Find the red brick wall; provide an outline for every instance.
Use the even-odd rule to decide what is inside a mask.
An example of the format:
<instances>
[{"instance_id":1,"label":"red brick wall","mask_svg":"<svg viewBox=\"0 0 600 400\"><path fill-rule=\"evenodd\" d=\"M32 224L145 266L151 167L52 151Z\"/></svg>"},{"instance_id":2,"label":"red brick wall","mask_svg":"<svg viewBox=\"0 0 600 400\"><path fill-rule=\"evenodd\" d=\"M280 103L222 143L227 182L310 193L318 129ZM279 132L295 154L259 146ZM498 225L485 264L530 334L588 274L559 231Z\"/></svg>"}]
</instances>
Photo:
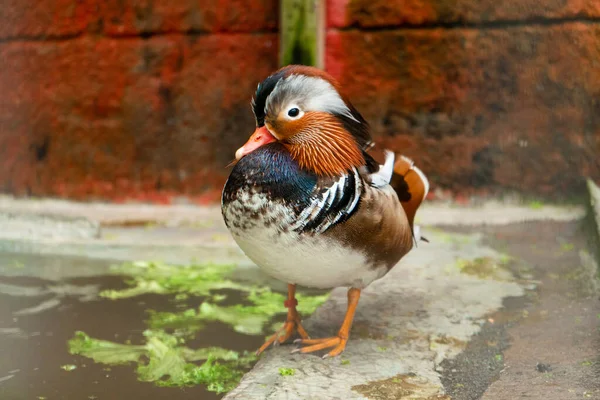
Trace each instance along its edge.
<instances>
[{"instance_id":1,"label":"red brick wall","mask_svg":"<svg viewBox=\"0 0 600 400\"><path fill-rule=\"evenodd\" d=\"M582 187L582 176L600 177L600 0L329 0L327 68L349 89L349 94L371 122L379 140L394 149L402 149L420 163L436 184L450 189L511 189L553 197L570 196Z\"/></svg>"},{"instance_id":2,"label":"red brick wall","mask_svg":"<svg viewBox=\"0 0 600 400\"><path fill-rule=\"evenodd\" d=\"M217 197L227 172L224 167L233 159L233 153L252 131L255 124L248 104L258 81L277 68L277 0L171 1L101 0L1 0L0 13L0 191L19 194L48 195L83 199L98 198L161 201L180 195Z\"/></svg>"},{"instance_id":3,"label":"red brick wall","mask_svg":"<svg viewBox=\"0 0 600 400\"><path fill-rule=\"evenodd\" d=\"M46 195L86 199L95 198L164 201L180 195L203 199L216 199L234 151L254 128L249 101L257 82L277 67L277 0L170 1L132 0L0 0L0 191L19 194ZM513 189L557 198L580 188L583 174L600 179L600 30L600 2L593 0L328 0L326 68L340 80L357 107L371 122L377 140L418 160L436 186L460 191Z\"/></svg>"}]
</instances>

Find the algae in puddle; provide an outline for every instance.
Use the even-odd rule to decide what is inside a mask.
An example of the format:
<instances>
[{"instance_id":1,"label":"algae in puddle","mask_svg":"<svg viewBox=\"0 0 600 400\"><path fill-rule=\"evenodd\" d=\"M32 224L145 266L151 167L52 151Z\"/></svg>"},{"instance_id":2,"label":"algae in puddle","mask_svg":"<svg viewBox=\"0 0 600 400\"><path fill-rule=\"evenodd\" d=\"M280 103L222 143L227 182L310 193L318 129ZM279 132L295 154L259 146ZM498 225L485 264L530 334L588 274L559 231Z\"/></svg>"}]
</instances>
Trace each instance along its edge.
<instances>
[{"instance_id":1,"label":"algae in puddle","mask_svg":"<svg viewBox=\"0 0 600 400\"><path fill-rule=\"evenodd\" d=\"M111 272L132 277L126 282L133 287L121 290L105 290L99 294L103 297L114 299L119 299L132 297L145 294L179 294L184 293L189 295L208 296L212 290L231 289L242 291L249 291L251 286L234 282L226 278L235 269L235 265L225 264L210 264L174 265L158 262L139 262L126 263L111 267Z\"/></svg>"},{"instance_id":2,"label":"algae in puddle","mask_svg":"<svg viewBox=\"0 0 600 400\"><path fill-rule=\"evenodd\" d=\"M137 363L136 372L140 381L152 382L160 386L187 386L199 384L206 385L208 390L219 393L226 392L235 387L245 371L256 360L255 356L217 347L192 349L185 346L185 337L202 329L207 321L220 321L231 326L238 332L250 335L259 335L274 316L288 311L283 306L286 296L272 291L266 287L258 287L248 284L235 282L226 278L235 270L235 265L198 264L187 266L179 266L153 262L133 262L113 267L113 273L131 276L128 282L132 287L122 290L110 290L101 292L101 296L115 300L151 293L174 295L176 301L186 300L191 296L202 296L212 300L203 302L198 309L190 309L180 312L150 312L149 329L144 334L147 342L142 345L122 344L92 338L82 332L77 332L69 342L70 353L88 357L99 363L110 365ZM297 293L298 311L304 316L310 315L329 295L306 295ZM225 299L225 295L213 292L224 289L232 289L247 294L245 299L248 304L238 304L226 306L215 304Z\"/></svg>"},{"instance_id":3,"label":"algae in puddle","mask_svg":"<svg viewBox=\"0 0 600 400\"><path fill-rule=\"evenodd\" d=\"M206 385L209 391L220 393L230 390L237 385L243 373L255 359L255 355L243 354L230 350L217 347L204 348L195 350L185 346L184 340L162 331L154 331L148 330L143 333L147 342L143 345L126 345L92 338L82 332L76 332L75 337L69 341L69 353L90 358L99 363L110 365L137 363L136 373L140 381L152 382L160 386L172 386L179 387L199 384Z\"/></svg>"},{"instance_id":4,"label":"algae in puddle","mask_svg":"<svg viewBox=\"0 0 600 400\"><path fill-rule=\"evenodd\" d=\"M248 284L235 282L226 278L235 270L235 265L197 264L186 266L180 266L151 262L135 262L113 267L113 272L132 276L128 283L133 287L121 290L110 290L101 292L101 296L115 300L149 293L160 294L174 294L177 301L185 300L191 296L200 296L209 297L212 301L204 301L198 309L190 309L180 312L150 312L150 328L171 328L178 329L183 333L191 334L202 329L205 322L220 321L233 327L236 332L252 335L262 334L264 328L275 315L285 313L286 309L282 305L286 298L283 294L273 292L267 287L258 287ZM298 311L304 316L312 314L316 308L326 300L329 295L306 295L297 293ZM224 300L227 296L213 292L225 289L233 289L247 294L248 305L237 304L230 306L215 304Z\"/></svg>"},{"instance_id":5,"label":"algae in puddle","mask_svg":"<svg viewBox=\"0 0 600 400\"><path fill-rule=\"evenodd\" d=\"M238 304L230 306L223 306L208 302L202 303L198 309L189 309L179 313L161 312L152 312L150 317L149 324L153 329L162 328L179 328L186 327L192 331L199 330L204 326L204 322L213 321L219 321L231 325L236 332L251 335L258 335L262 333L265 327L275 315L285 313L286 309L282 305L286 297L280 293L272 292L268 287L250 289L247 300L251 305ZM298 306L297 308L301 315L306 316L311 314L328 298L328 294L322 295L309 295L297 294Z\"/></svg>"}]
</instances>

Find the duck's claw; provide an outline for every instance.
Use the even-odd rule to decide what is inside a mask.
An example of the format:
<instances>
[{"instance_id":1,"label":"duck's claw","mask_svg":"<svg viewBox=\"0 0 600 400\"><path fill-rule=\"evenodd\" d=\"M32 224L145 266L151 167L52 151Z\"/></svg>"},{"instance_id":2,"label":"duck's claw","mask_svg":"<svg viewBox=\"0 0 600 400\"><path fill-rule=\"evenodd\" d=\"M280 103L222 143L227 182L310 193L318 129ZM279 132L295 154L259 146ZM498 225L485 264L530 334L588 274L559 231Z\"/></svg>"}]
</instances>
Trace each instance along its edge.
<instances>
[{"instance_id":1,"label":"duck's claw","mask_svg":"<svg viewBox=\"0 0 600 400\"><path fill-rule=\"evenodd\" d=\"M294 309L295 317L291 320L286 321L281 329L278 330L275 334L268 338L262 346L257 350L256 355L260 354L265 350L272 344L275 346L281 344L285 342L296 332L301 336L302 340L310 338L304 328L302 327L298 313Z\"/></svg>"},{"instance_id":2,"label":"duck's claw","mask_svg":"<svg viewBox=\"0 0 600 400\"><path fill-rule=\"evenodd\" d=\"M305 346L292 351L292 353L308 353L334 347L330 352L326 354L323 358L334 357L342 353L346 346L348 339L338 336L325 338L317 339L299 339L294 342Z\"/></svg>"},{"instance_id":3,"label":"duck's claw","mask_svg":"<svg viewBox=\"0 0 600 400\"><path fill-rule=\"evenodd\" d=\"M256 355L260 354L272 344L277 345L281 344L288 340L296 331L302 339L309 339L309 336L301 324L300 316L296 309L297 301L295 298L295 285L290 284L288 287L288 299L283 303L288 309L287 321L284 324L282 328L278 330L275 334L268 338L264 344L257 350Z\"/></svg>"}]
</instances>

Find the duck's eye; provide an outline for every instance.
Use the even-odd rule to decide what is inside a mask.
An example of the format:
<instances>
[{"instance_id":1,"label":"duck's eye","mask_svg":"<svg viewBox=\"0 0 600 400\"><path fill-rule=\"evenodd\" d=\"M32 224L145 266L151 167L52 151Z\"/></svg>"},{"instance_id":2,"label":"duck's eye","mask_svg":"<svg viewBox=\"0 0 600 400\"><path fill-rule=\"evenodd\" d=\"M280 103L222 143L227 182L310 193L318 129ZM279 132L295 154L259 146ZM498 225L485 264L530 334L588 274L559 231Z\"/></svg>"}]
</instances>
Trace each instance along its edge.
<instances>
[{"instance_id":1,"label":"duck's eye","mask_svg":"<svg viewBox=\"0 0 600 400\"><path fill-rule=\"evenodd\" d=\"M294 107L289 110L288 111L288 116L293 118L298 116L300 114L300 110L299 109Z\"/></svg>"}]
</instances>

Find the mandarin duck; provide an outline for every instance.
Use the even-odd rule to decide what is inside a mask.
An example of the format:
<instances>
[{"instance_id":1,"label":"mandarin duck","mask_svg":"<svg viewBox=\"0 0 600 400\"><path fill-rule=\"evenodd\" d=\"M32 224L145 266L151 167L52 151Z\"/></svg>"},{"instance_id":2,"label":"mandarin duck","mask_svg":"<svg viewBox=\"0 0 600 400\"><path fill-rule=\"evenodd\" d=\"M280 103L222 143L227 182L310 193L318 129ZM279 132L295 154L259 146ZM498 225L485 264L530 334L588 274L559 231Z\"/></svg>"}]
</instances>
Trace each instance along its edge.
<instances>
[{"instance_id":1,"label":"mandarin duck","mask_svg":"<svg viewBox=\"0 0 600 400\"><path fill-rule=\"evenodd\" d=\"M257 353L263 352L269 345L283 343L297 331L301 347L293 351L305 353L331 348L325 357L336 356L344 351L361 291L373 281L382 277L408 253L419 238L418 227L413 224L416 211L427 194L429 185L425 176L408 158L385 151L385 162L380 165L371 154L372 143L368 123L340 91L340 86L329 74L312 67L292 65L278 70L259 84L251 104L256 122L256 129L247 142L236 151L234 165L222 194L222 213L226 226L243 252L267 274L288 284L287 319L281 330L267 340ZM312 340L302 326L295 296L296 285L325 289L349 286L347 312L337 336Z\"/></svg>"}]
</instances>

